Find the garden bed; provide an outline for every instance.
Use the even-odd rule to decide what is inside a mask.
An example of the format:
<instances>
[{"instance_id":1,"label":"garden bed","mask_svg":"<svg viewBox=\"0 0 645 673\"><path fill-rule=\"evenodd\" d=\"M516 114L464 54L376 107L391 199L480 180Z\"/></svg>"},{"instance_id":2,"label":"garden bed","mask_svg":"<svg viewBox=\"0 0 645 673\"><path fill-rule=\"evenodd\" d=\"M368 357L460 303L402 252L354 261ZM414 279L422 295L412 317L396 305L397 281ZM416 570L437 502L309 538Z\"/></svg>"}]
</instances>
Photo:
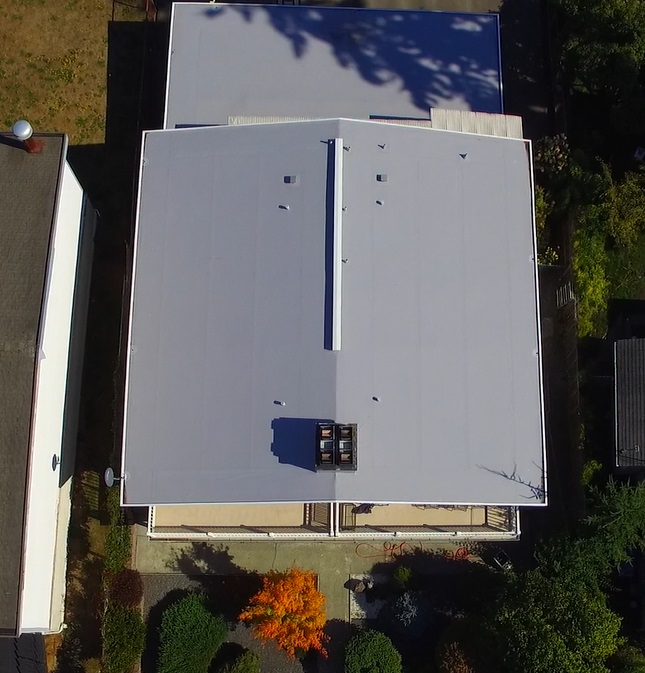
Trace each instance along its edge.
<instances>
[{"instance_id":1,"label":"garden bed","mask_svg":"<svg viewBox=\"0 0 645 673\"><path fill-rule=\"evenodd\" d=\"M175 574L144 575L144 613L148 620L148 643L142 664L142 673L155 673L158 642L157 634L163 610L180 597L191 591L200 590L204 591L211 606L225 617L231 625L227 638L227 643L222 648L222 654L231 649L231 643L248 649L259 654L261 670L276 673L302 673L303 669L300 661L290 659L274 645L270 643L264 644L253 636L250 628L235 621L252 596L259 590L261 582L258 575L249 573L232 575L210 575L190 576ZM215 661L220 659L219 653Z\"/></svg>"}]
</instances>

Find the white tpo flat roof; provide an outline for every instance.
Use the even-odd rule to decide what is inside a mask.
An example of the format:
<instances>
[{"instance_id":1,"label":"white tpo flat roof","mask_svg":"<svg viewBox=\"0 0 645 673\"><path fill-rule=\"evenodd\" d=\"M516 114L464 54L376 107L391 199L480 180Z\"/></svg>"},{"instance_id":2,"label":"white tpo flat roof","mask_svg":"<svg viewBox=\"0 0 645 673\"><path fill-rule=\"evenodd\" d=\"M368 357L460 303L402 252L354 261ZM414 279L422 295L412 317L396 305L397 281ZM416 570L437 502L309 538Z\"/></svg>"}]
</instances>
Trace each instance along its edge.
<instances>
[{"instance_id":1,"label":"white tpo flat roof","mask_svg":"<svg viewBox=\"0 0 645 673\"><path fill-rule=\"evenodd\" d=\"M367 118L371 116L418 117L427 118L429 107L438 107L496 113L502 112L501 77L498 16L494 14L462 14L442 12L243 4L179 3L173 4L164 128L192 125L225 124L230 116L292 116L317 118L336 117Z\"/></svg>"},{"instance_id":2,"label":"white tpo flat roof","mask_svg":"<svg viewBox=\"0 0 645 673\"><path fill-rule=\"evenodd\" d=\"M365 121L327 120L146 132L144 142L136 239L124 441L124 501L129 504L337 501L532 505L545 503L544 436L530 146L527 141ZM314 471L314 423L324 420L358 424L358 469L354 474Z\"/></svg>"}]
</instances>

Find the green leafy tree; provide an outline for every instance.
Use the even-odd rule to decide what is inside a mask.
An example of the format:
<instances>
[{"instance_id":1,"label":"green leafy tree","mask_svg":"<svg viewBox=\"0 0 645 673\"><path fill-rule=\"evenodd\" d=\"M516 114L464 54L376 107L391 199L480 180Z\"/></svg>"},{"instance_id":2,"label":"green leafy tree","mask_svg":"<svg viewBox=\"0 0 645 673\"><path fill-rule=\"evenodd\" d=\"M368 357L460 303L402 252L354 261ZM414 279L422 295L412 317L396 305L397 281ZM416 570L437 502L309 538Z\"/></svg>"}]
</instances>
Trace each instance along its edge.
<instances>
[{"instance_id":1,"label":"green leafy tree","mask_svg":"<svg viewBox=\"0 0 645 673\"><path fill-rule=\"evenodd\" d=\"M645 59L645 13L642 0L553 0L553 4L559 9L561 33L565 36L562 52L563 65L575 87L586 92L616 94L636 88L641 65Z\"/></svg>"},{"instance_id":2,"label":"green leafy tree","mask_svg":"<svg viewBox=\"0 0 645 673\"><path fill-rule=\"evenodd\" d=\"M591 488L590 499L590 513L585 522L584 532L592 541L599 554L605 558L609 567L616 567L630 558L630 553L636 548L645 549L645 483L631 484L619 483L611 480L602 488Z\"/></svg>"},{"instance_id":3,"label":"green leafy tree","mask_svg":"<svg viewBox=\"0 0 645 673\"><path fill-rule=\"evenodd\" d=\"M345 673L401 673L402 669L401 656L387 636L380 632L372 630L365 630L352 637L347 645L345 653Z\"/></svg>"},{"instance_id":4,"label":"green leafy tree","mask_svg":"<svg viewBox=\"0 0 645 673\"><path fill-rule=\"evenodd\" d=\"M162 615L160 631L159 673L206 673L215 655L227 637L227 628L224 618L209 611L201 594L192 593L169 606Z\"/></svg>"},{"instance_id":5,"label":"green leafy tree","mask_svg":"<svg viewBox=\"0 0 645 673\"><path fill-rule=\"evenodd\" d=\"M522 575L513 576L487 627L503 655L504 669L510 672L543 673L607 673L606 661L615 652L622 642L619 634L621 621L607 606L604 594L593 584L574 581L569 577L559 578L547 576L539 570L532 570Z\"/></svg>"}]
</instances>

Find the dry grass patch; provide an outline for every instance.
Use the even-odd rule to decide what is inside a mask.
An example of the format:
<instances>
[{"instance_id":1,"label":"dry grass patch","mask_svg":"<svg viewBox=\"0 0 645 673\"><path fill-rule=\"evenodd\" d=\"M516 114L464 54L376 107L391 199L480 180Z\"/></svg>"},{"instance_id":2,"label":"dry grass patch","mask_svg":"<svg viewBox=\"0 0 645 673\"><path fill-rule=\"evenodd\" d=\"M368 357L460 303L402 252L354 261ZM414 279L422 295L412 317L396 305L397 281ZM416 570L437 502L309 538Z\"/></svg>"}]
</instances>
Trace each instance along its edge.
<instances>
[{"instance_id":1,"label":"dry grass patch","mask_svg":"<svg viewBox=\"0 0 645 673\"><path fill-rule=\"evenodd\" d=\"M113 16L113 0L4 0L0 4L0 128L8 129L17 118L27 117L37 130L64 132L69 134L71 144L103 143L105 130L107 39L108 22ZM145 12L121 5L115 5L114 17L118 20L142 20Z\"/></svg>"}]
</instances>

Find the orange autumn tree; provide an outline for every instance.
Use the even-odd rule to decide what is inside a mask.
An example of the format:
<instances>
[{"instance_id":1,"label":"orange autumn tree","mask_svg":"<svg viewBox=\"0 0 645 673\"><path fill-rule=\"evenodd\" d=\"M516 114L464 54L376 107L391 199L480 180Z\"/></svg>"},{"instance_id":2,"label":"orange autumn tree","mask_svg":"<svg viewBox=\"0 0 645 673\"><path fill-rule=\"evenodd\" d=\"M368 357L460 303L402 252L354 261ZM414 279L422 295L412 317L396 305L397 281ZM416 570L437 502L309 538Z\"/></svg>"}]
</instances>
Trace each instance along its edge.
<instances>
[{"instance_id":1,"label":"orange autumn tree","mask_svg":"<svg viewBox=\"0 0 645 673\"><path fill-rule=\"evenodd\" d=\"M257 637L264 640L272 640L292 658L299 652L306 652L312 649L328 656L323 644L330 639L323 631L326 621L323 595L316 587L316 576L311 572L294 567L284 572L270 571L263 577L263 587L256 595L252 597L248 606L239 616L240 620L251 624Z\"/></svg>"}]
</instances>

